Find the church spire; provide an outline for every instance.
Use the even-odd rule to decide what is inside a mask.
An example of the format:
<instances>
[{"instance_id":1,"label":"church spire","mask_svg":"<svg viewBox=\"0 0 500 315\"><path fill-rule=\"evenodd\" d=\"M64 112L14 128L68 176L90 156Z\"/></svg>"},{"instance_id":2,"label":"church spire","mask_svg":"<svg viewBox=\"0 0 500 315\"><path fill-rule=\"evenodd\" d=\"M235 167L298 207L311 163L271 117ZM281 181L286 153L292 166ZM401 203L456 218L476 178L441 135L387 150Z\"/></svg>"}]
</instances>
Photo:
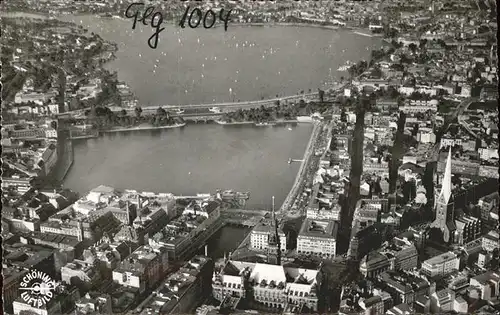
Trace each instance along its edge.
<instances>
[{"instance_id":1,"label":"church spire","mask_svg":"<svg viewBox=\"0 0 500 315\"><path fill-rule=\"evenodd\" d=\"M276 197L272 196L272 215L273 225L275 222L275 198Z\"/></svg>"},{"instance_id":2,"label":"church spire","mask_svg":"<svg viewBox=\"0 0 500 315\"><path fill-rule=\"evenodd\" d=\"M447 204L449 202L451 195L452 184L451 179L452 174L451 171L451 159L452 155L451 152L451 148L450 146L449 152L446 163L444 175L442 183L442 187L440 195L444 196L444 200Z\"/></svg>"}]
</instances>

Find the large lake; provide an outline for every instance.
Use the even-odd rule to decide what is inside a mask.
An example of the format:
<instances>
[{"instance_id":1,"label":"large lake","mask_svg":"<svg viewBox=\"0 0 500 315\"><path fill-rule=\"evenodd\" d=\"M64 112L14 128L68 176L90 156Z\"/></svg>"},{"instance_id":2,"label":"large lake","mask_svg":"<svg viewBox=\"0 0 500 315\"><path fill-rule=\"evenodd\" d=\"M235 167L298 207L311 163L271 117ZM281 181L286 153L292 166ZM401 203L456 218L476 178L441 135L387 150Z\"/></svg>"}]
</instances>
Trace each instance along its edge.
<instances>
[{"instance_id":1,"label":"large lake","mask_svg":"<svg viewBox=\"0 0 500 315\"><path fill-rule=\"evenodd\" d=\"M211 29L183 29L168 24L162 32L157 49L150 49L146 42L153 33L153 28L138 23L137 29L132 30L132 20L105 18L99 18L95 16L64 16L63 19L72 21L83 26L90 31L118 44L117 59L108 64L109 69L118 72L119 78L129 84L142 105L187 104L195 104L244 100L257 100L263 98L273 98L277 95L293 95L310 89L315 91L325 83L339 78L347 73L336 70L348 60L355 61L369 58L371 49L380 46L381 42L380 38L372 38L358 35L348 30L337 30L303 27L276 26L270 27L246 27L230 25L225 33L223 27Z\"/></svg>"},{"instance_id":2,"label":"large lake","mask_svg":"<svg viewBox=\"0 0 500 315\"><path fill-rule=\"evenodd\" d=\"M298 163L287 164L288 157L302 158L304 151L312 130L312 125L300 124L293 126L258 127L236 126L222 126L214 124L192 124L180 129L173 129L149 131L137 131L109 134L96 139L74 141L75 158L74 163L65 180L64 186L84 194L89 190L101 184L109 185L119 189L135 189L140 191L171 192L176 194L189 195L197 193L214 193L216 189L233 189L239 191L248 191L252 194L246 208L270 208L272 195L276 195L276 204L281 205L291 187L299 167Z\"/></svg>"},{"instance_id":3,"label":"large lake","mask_svg":"<svg viewBox=\"0 0 500 315\"><path fill-rule=\"evenodd\" d=\"M347 74L336 70L348 60L369 59L370 49L381 44L380 39L361 36L348 31L301 27L239 27L230 25L227 33L221 28L206 30L180 29L170 25L161 33L161 40L156 50L150 49L146 42L153 30L145 26L132 31L130 20L100 18L93 16L65 16L61 19L73 21L119 45L118 58L108 64L109 69L118 72L119 79L129 84L142 105L187 104L256 99L295 94L302 90L315 90L326 82ZM302 125L259 128L247 126L227 127L216 125L189 125L182 129L155 131L140 131L106 135L97 139L74 141L75 161L65 180L65 186L83 194L101 184L110 185L120 189L187 194L213 192L217 189L231 189L251 192L248 208L269 208L272 195L276 195L276 205L282 203L294 181L299 164L287 164L288 157L301 158L312 129L311 125Z\"/></svg>"}]
</instances>

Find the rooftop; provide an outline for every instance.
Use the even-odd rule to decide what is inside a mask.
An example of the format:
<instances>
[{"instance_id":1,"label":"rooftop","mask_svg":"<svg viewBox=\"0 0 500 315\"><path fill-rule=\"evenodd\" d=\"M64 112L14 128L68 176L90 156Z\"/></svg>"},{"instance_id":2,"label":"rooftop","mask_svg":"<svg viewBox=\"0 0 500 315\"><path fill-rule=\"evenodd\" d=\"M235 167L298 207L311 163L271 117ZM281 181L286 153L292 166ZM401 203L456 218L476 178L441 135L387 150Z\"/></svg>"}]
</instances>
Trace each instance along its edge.
<instances>
[{"instance_id":1,"label":"rooftop","mask_svg":"<svg viewBox=\"0 0 500 315\"><path fill-rule=\"evenodd\" d=\"M156 296L143 310L147 312L154 309L166 314L170 313L174 308L182 297L196 281L199 277L200 271L211 259L204 256L195 256L189 261L178 271L169 276L156 292Z\"/></svg>"},{"instance_id":2,"label":"rooftop","mask_svg":"<svg viewBox=\"0 0 500 315\"><path fill-rule=\"evenodd\" d=\"M441 264L448 261L456 258L457 257L454 253L450 251L433 257L424 261L424 264L431 265Z\"/></svg>"},{"instance_id":3,"label":"rooftop","mask_svg":"<svg viewBox=\"0 0 500 315\"><path fill-rule=\"evenodd\" d=\"M318 220L306 218L303 223L298 236L314 237L323 238L331 238L335 239L337 237L338 223L334 221Z\"/></svg>"}]
</instances>

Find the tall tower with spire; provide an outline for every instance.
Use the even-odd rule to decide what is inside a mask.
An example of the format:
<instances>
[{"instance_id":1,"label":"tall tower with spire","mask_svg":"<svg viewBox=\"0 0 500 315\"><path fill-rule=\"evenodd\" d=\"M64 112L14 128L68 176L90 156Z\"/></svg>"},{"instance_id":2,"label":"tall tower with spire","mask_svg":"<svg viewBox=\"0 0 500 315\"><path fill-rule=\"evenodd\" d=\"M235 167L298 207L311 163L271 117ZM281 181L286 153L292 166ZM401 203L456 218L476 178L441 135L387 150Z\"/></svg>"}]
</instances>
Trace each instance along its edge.
<instances>
[{"instance_id":1,"label":"tall tower with spire","mask_svg":"<svg viewBox=\"0 0 500 315\"><path fill-rule=\"evenodd\" d=\"M453 241L453 236L456 229L454 221L454 205L452 192L451 171L451 147L446 162L444 176L442 182L442 187L440 192L436 200L435 209L435 219L431 226L432 227L439 228L443 233L443 238L446 243Z\"/></svg>"},{"instance_id":2,"label":"tall tower with spire","mask_svg":"<svg viewBox=\"0 0 500 315\"><path fill-rule=\"evenodd\" d=\"M281 265L281 258L280 241L278 231L277 220L275 216L275 198L273 195L272 200L272 216L271 223L268 240L267 255L267 262L270 264Z\"/></svg>"}]
</instances>

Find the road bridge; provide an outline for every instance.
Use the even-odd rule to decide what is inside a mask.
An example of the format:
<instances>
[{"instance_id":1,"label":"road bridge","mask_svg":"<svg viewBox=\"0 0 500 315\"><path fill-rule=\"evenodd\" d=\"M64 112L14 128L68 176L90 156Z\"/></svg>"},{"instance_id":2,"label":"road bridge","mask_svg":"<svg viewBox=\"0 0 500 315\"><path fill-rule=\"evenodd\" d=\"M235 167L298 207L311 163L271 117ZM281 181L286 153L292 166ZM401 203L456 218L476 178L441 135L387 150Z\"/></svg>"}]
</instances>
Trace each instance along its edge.
<instances>
[{"instance_id":1,"label":"road bridge","mask_svg":"<svg viewBox=\"0 0 500 315\"><path fill-rule=\"evenodd\" d=\"M220 103L202 104L167 105L140 106L143 112L148 112L155 111L160 107L168 111L179 109L185 110L194 109L204 109L208 112L208 109L215 107L219 108L222 112L240 109L253 108L264 106L264 107L273 106L279 101L280 103L297 102L301 100L308 101L317 100L319 96L318 92L313 92L311 93L307 93L294 95L261 100L253 101L227 102ZM58 114L57 116L61 118L83 115L88 108L86 109L81 109ZM115 106L110 108L112 111L117 112L124 110L130 115L135 115L135 108L124 108ZM222 113L208 113L209 116L216 115L222 115Z\"/></svg>"},{"instance_id":2,"label":"road bridge","mask_svg":"<svg viewBox=\"0 0 500 315\"><path fill-rule=\"evenodd\" d=\"M219 107L221 110L230 108L231 109L248 108L264 106L274 106L277 101L282 102L294 102L302 100L312 100L317 99L318 95L317 91L312 93L298 94L296 95L280 97L262 100L252 101L228 102L221 103L203 104L172 105L163 105L147 106L141 107L143 111L146 110L155 110L161 107L166 110L173 109L182 109L205 108Z\"/></svg>"},{"instance_id":3,"label":"road bridge","mask_svg":"<svg viewBox=\"0 0 500 315\"><path fill-rule=\"evenodd\" d=\"M261 210L243 209L224 209L220 212L224 213L235 214L254 215L259 215L264 216L270 212L266 210Z\"/></svg>"}]
</instances>

